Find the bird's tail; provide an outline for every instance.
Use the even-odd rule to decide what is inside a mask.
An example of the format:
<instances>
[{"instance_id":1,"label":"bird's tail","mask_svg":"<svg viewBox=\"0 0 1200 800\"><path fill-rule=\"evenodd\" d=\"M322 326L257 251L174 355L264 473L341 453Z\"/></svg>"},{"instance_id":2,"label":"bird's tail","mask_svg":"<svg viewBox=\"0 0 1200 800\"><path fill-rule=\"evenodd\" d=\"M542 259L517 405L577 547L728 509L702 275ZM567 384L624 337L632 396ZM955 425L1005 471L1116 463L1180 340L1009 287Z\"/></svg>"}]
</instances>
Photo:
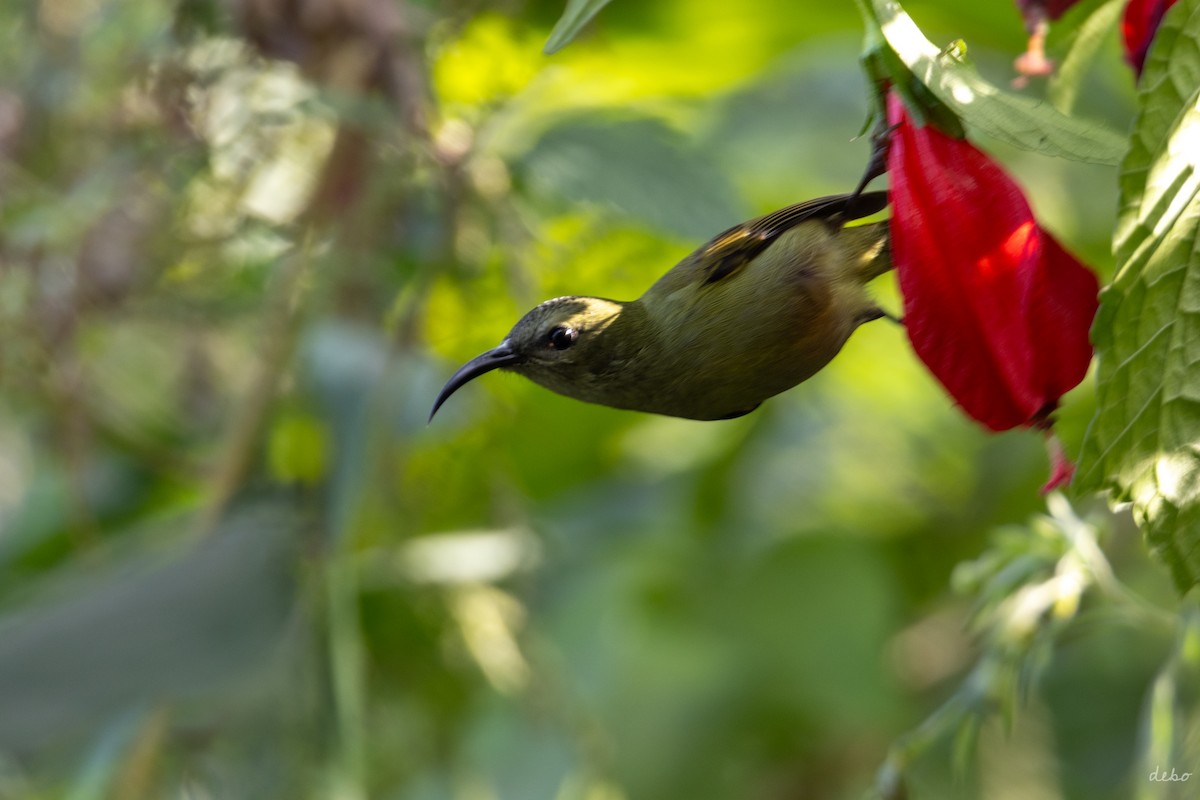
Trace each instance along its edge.
<instances>
[{"instance_id":1,"label":"bird's tail","mask_svg":"<svg viewBox=\"0 0 1200 800\"><path fill-rule=\"evenodd\" d=\"M852 254L863 283L867 282L892 269L890 249L889 224L887 220L843 229L846 245Z\"/></svg>"}]
</instances>

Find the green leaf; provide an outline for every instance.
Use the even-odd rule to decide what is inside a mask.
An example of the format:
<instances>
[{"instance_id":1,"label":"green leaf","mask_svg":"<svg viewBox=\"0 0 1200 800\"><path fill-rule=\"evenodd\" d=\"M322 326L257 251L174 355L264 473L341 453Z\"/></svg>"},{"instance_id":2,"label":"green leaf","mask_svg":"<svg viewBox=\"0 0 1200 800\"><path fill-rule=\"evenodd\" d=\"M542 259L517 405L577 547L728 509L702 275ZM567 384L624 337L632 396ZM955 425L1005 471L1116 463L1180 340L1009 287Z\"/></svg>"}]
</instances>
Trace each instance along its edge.
<instances>
[{"instance_id":1,"label":"green leaf","mask_svg":"<svg viewBox=\"0 0 1200 800\"><path fill-rule=\"evenodd\" d=\"M1155 39L1139 86L1139 112L1130 149L1122 167L1120 211L1113 243L1118 269L1113 285L1104 291L1092 335L1099 359L1096 412L1081 455L1078 490L1108 488L1116 501L1129 501L1152 550L1166 562L1181 591L1200 582L1200 237L1200 0L1183 0L1167 15Z\"/></svg>"},{"instance_id":2,"label":"green leaf","mask_svg":"<svg viewBox=\"0 0 1200 800\"><path fill-rule=\"evenodd\" d=\"M560 50L568 44L577 36L579 32L610 0L568 0L565 10L552 31L543 49L544 54L550 55Z\"/></svg>"},{"instance_id":3,"label":"green leaf","mask_svg":"<svg viewBox=\"0 0 1200 800\"><path fill-rule=\"evenodd\" d=\"M1085 74L1107 38L1112 36L1127 0L1108 0L1096 9L1081 23L1072 40L1066 55L1048 85L1048 96L1054 107L1064 114L1069 114L1074 105Z\"/></svg>"},{"instance_id":4,"label":"green leaf","mask_svg":"<svg viewBox=\"0 0 1200 800\"><path fill-rule=\"evenodd\" d=\"M103 800L114 792L114 783L124 759L136 741L139 728L145 723L148 713L145 707L135 707L125 713L119 715L98 735L70 788L65 794L65 800Z\"/></svg>"},{"instance_id":5,"label":"green leaf","mask_svg":"<svg viewBox=\"0 0 1200 800\"><path fill-rule=\"evenodd\" d=\"M1200 649L1200 597L1194 593L1181 604L1177 620L1176 638L1172 653L1155 678L1143 705L1139 735L1140 771L1147 776L1156 772L1166 776L1178 768L1177 774L1184 772L1183 765L1200 764L1200 737L1200 695L1196 693ZM1172 781L1151 779L1147 792L1138 795L1139 800L1168 800L1180 796L1170 789Z\"/></svg>"},{"instance_id":6,"label":"green leaf","mask_svg":"<svg viewBox=\"0 0 1200 800\"><path fill-rule=\"evenodd\" d=\"M642 225L691 240L707 238L748 216L736 189L727 178L680 135L656 118L606 119L591 115L567 119L547 131L517 167L534 192L574 203L591 202Z\"/></svg>"},{"instance_id":7,"label":"green leaf","mask_svg":"<svg viewBox=\"0 0 1200 800\"><path fill-rule=\"evenodd\" d=\"M235 512L222 522L217 533L167 561L160 556L140 558L60 584L57 601L16 609L0 618L0 750L27 754L102 729L116 716L152 703L199 699L215 716L280 682L278 659L297 601L294 567L298 543L296 517L285 507L264 502Z\"/></svg>"},{"instance_id":8,"label":"green leaf","mask_svg":"<svg viewBox=\"0 0 1200 800\"><path fill-rule=\"evenodd\" d=\"M964 47L956 46L940 51L927 40L913 21L894 0L872 0L872 11L887 46L911 72L914 78L969 126L1018 148L1083 162L1117 165L1125 149L1124 138L1098 123L1066 116L1044 102L1002 90L981 77L963 55ZM883 64L889 60L884 53L881 57Z\"/></svg>"},{"instance_id":9,"label":"green leaf","mask_svg":"<svg viewBox=\"0 0 1200 800\"><path fill-rule=\"evenodd\" d=\"M275 422L270 433L267 450L268 461L272 475L281 482L314 485L325 475L329 458L328 433L319 420L302 413L294 412L281 415Z\"/></svg>"}]
</instances>

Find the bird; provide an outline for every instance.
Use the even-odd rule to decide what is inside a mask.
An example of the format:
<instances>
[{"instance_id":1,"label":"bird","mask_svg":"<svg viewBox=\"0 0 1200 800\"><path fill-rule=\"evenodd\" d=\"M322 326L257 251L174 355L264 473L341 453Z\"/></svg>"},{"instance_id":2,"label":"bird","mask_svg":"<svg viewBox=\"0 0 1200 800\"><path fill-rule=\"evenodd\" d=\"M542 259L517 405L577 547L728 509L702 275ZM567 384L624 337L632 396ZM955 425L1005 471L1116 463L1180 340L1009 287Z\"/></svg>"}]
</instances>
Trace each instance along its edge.
<instances>
[{"instance_id":1,"label":"bird","mask_svg":"<svg viewBox=\"0 0 1200 800\"><path fill-rule=\"evenodd\" d=\"M871 300L866 284L891 269L887 220L847 227L846 223L880 212L888 203L886 191L827 196L798 203L727 229L688 255L632 302L585 296L563 296L543 302L525 314L498 345L464 364L446 383L434 400L430 421L450 396L475 378L497 369L514 372L561 395L611 407L697 420L725 420L749 414L765 400L805 381L829 363L861 324L890 315Z\"/></svg>"}]
</instances>

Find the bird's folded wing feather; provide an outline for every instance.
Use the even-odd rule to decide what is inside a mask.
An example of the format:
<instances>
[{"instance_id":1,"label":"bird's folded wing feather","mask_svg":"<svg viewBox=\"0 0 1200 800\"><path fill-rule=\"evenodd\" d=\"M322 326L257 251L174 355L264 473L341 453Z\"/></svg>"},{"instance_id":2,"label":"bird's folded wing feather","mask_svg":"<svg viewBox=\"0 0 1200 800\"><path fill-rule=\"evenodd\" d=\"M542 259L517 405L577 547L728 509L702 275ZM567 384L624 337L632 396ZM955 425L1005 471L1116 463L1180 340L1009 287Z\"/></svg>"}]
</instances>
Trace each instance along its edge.
<instances>
[{"instance_id":1,"label":"bird's folded wing feather","mask_svg":"<svg viewBox=\"0 0 1200 800\"><path fill-rule=\"evenodd\" d=\"M690 255L679 267L690 262L691 270L699 270L703 276L700 280L705 285L715 283L735 274L772 244L780 235L799 224L808 220L849 221L871 215L883 209L887 204L887 192L863 193L854 199L851 195L838 195L823 197L789 206L772 213L738 225L720 234Z\"/></svg>"}]
</instances>

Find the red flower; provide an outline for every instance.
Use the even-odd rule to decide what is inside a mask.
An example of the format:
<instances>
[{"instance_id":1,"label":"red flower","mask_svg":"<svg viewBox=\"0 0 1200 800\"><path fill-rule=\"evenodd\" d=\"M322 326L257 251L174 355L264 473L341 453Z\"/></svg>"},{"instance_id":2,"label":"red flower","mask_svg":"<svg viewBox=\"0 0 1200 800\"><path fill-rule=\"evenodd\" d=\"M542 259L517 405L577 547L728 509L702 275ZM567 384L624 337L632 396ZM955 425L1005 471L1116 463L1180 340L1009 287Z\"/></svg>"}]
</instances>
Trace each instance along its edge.
<instances>
[{"instance_id":1,"label":"red flower","mask_svg":"<svg viewBox=\"0 0 1200 800\"><path fill-rule=\"evenodd\" d=\"M1097 277L1040 228L1020 188L991 159L968 142L913 123L895 92L887 98L888 123L894 127L889 154L892 250L904 301L906 330L918 356L968 414L995 432L1021 426L1045 428L1062 395L1083 380L1093 354L1087 333L1099 302Z\"/></svg>"},{"instance_id":2,"label":"red flower","mask_svg":"<svg viewBox=\"0 0 1200 800\"><path fill-rule=\"evenodd\" d=\"M1149 47L1165 13L1174 4L1176 0L1130 0L1125 9L1121 25L1123 43L1127 60L1133 68L1136 75L1140 76Z\"/></svg>"}]
</instances>

